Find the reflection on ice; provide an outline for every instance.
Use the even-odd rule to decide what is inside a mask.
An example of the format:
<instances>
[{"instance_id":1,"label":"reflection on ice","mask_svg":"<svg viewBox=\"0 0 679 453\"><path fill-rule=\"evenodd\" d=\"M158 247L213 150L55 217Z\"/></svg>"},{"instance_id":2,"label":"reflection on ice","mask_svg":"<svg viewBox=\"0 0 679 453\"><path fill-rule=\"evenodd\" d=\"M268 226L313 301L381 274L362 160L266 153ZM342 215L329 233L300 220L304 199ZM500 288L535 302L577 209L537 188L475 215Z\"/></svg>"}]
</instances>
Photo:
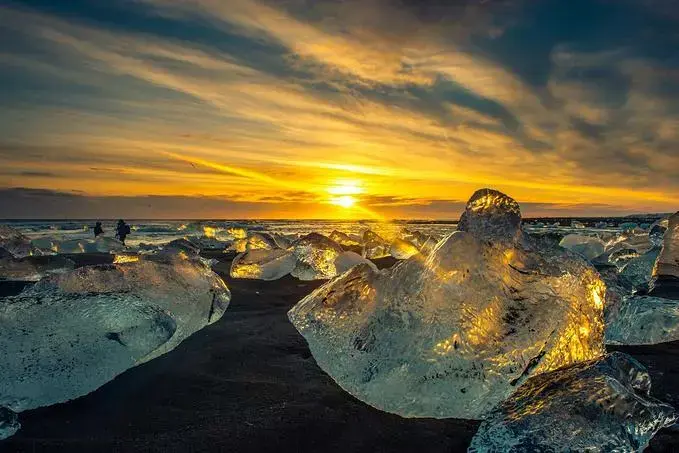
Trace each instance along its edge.
<instances>
[{"instance_id":1,"label":"reflection on ice","mask_svg":"<svg viewBox=\"0 0 679 453\"><path fill-rule=\"evenodd\" d=\"M468 451L475 453L493 453L498 452L515 453L533 451L555 452L578 451L609 452L641 452L658 430L672 424L677 417L671 407L656 400L650 396L650 378L644 367L628 355L621 353L612 353L601 359L573 365L567 368L531 377L510 397L495 408L481 425Z\"/></svg>"}]
</instances>

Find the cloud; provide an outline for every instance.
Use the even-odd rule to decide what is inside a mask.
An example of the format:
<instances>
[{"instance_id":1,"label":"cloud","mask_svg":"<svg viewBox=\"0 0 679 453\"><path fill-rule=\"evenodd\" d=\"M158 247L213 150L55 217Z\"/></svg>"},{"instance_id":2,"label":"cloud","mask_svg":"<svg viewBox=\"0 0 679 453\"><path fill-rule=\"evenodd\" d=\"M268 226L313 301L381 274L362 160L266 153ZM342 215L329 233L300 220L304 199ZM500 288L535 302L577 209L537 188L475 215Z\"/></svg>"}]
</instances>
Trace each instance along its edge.
<instances>
[{"instance_id":1,"label":"cloud","mask_svg":"<svg viewBox=\"0 0 679 453\"><path fill-rule=\"evenodd\" d=\"M393 204L392 214L438 209L437 204L466 199L478 186L494 186L528 203L549 203L565 206L623 206L630 210L669 210L679 198L677 69L669 58L660 58L662 43L649 50L646 31L629 26L625 33L641 37L633 47L618 39L621 30L600 30L612 40L607 42L558 30L548 7L514 1L469 2L351 1L288 1L142 0L121 6L91 6L65 14L57 6L47 11L8 7L0 20L0 38L11 36L14 47L0 56L9 69L3 76L13 88L0 115L0 164L12 174L4 187L25 186L63 191L81 190L91 195L227 196L246 202L270 201L272 212L291 201L323 205L326 186L345 176L359 178L366 191L365 203ZM620 26L600 11L602 25ZM635 5L619 4L631 18ZM107 17L130 17L129 21L102 20ZM51 181L40 174L60 174ZM583 2L574 2L575 11L585 7ZM597 9L606 1L586 6Z\"/></svg>"}]
</instances>

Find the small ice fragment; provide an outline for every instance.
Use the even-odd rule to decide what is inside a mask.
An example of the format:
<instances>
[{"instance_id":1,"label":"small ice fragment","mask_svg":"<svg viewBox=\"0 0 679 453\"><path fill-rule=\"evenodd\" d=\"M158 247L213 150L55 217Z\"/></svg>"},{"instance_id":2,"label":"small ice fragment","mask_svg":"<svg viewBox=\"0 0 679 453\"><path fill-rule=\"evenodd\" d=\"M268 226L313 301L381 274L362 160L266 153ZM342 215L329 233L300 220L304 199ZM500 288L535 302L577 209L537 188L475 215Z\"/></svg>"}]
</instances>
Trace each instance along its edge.
<instances>
[{"instance_id":1,"label":"small ice fragment","mask_svg":"<svg viewBox=\"0 0 679 453\"><path fill-rule=\"evenodd\" d=\"M267 250L271 250L275 249L279 247L275 240L271 235L267 233L257 232L251 232L247 239L246 251L262 249Z\"/></svg>"},{"instance_id":2,"label":"small ice fragment","mask_svg":"<svg viewBox=\"0 0 679 453\"><path fill-rule=\"evenodd\" d=\"M469 453L564 452L588 451L597 452L636 452L644 450L655 433L662 428L672 425L676 419L674 409L650 396L650 378L644 367L631 357L618 351L598 360L575 364L570 367L531 377L510 397L495 408L480 426L468 450Z\"/></svg>"},{"instance_id":3,"label":"small ice fragment","mask_svg":"<svg viewBox=\"0 0 679 453\"><path fill-rule=\"evenodd\" d=\"M297 240L291 247L297 260L297 264L291 275L301 280L314 280L331 278L337 275L337 270L335 266L335 261L338 256L344 252L341 246L328 238L317 233L311 233Z\"/></svg>"},{"instance_id":4,"label":"small ice fragment","mask_svg":"<svg viewBox=\"0 0 679 453\"><path fill-rule=\"evenodd\" d=\"M604 253L604 243L599 238L575 234L569 234L562 239L559 244L562 247L577 253L590 261Z\"/></svg>"},{"instance_id":5,"label":"small ice fragment","mask_svg":"<svg viewBox=\"0 0 679 453\"><path fill-rule=\"evenodd\" d=\"M376 259L385 257L390 255L389 248L390 250L390 244L384 239L376 233L370 230L366 230L363 235L363 256L370 259Z\"/></svg>"},{"instance_id":6,"label":"small ice fragment","mask_svg":"<svg viewBox=\"0 0 679 453\"><path fill-rule=\"evenodd\" d=\"M342 246L351 247L358 247L362 246L362 240L359 236L351 235L335 230L330 234L329 239L335 242Z\"/></svg>"},{"instance_id":7,"label":"small ice fragment","mask_svg":"<svg viewBox=\"0 0 679 453\"><path fill-rule=\"evenodd\" d=\"M335 262L336 271L338 275L343 273L352 268L361 264L365 264L372 268L374 271L378 271L377 266L371 261L352 251L346 251L336 257Z\"/></svg>"},{"instance_id":8,"label":"small ice fragment","mask_svg":"<svg viewBox=\"0 0 679 453\"><path fill-rule=\"evenodd\" d=\"M643 296L633 296L629 295L622 298L621 303L607 315L605 336L607 344L632 345L655 344L679 340L679 301L655 297Z\"/></svg>"},{"instance_id":9,"label":"small ice fragment","mask_svg":"<svg viewBox=\"0 0 679 453\"><path fill-rule=\"evenodd\" d=\"M230 275L232 278L251 279L256 279L268 281L279 279L293 271L297 263L297 259L291 251L279 249L273 250L269 250L259 249L240 254L234 258L230 270Z\"/></svg>"}]
</instances>

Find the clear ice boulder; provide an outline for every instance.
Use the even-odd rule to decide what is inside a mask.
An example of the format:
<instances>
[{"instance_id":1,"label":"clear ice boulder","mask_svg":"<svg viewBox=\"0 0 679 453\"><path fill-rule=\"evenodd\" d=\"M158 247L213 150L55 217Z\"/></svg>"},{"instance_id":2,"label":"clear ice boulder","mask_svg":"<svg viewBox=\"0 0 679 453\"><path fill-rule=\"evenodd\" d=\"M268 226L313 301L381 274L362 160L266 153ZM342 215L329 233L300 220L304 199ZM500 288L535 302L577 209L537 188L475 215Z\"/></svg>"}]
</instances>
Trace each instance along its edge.
<instances>
[{"instance_id":1,"label":"clear ice boulder","mask_svg":"<svg viewBox=\"0 0 679 453\"><path fill-rule=\"evenodd\" d=\"M306 340L318 365L344 389L359 399L379 409L406 417L481 418L531 376L601 356L603 352L603 306L605 287L595 270L583 260L563 250L539 247L522 233L519 206L514 200L497 191L482 189L471 198L459 226L460 230L442 241L425 260L414 257L379 272L366 265L359 265L322 286L296 304L288 313L289 319Z\"/></svg>"}]
</instances>

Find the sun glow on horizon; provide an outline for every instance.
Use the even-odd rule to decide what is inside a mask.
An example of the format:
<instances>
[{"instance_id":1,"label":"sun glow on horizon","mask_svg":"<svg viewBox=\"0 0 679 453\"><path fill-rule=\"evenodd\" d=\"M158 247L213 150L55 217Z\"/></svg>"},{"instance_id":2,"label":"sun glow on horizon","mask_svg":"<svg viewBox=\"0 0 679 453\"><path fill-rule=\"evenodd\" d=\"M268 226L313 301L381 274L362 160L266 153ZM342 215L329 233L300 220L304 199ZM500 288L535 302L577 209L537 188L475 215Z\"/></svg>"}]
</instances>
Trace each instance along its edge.
<instances>
[{"instance_id":1,"label":"sun glow on horizon","mask_svg":"<svg viewBox=\"0 0 679 453\"><path fill-rule=\"evenodd\" d=\"M350 208L354 206L356 202L356 198L353 197L349 195L342 195L344 196L335 197L330 200L330 203L336 205L340 206L344 208Z\"/></svg>"}]
</instances>

